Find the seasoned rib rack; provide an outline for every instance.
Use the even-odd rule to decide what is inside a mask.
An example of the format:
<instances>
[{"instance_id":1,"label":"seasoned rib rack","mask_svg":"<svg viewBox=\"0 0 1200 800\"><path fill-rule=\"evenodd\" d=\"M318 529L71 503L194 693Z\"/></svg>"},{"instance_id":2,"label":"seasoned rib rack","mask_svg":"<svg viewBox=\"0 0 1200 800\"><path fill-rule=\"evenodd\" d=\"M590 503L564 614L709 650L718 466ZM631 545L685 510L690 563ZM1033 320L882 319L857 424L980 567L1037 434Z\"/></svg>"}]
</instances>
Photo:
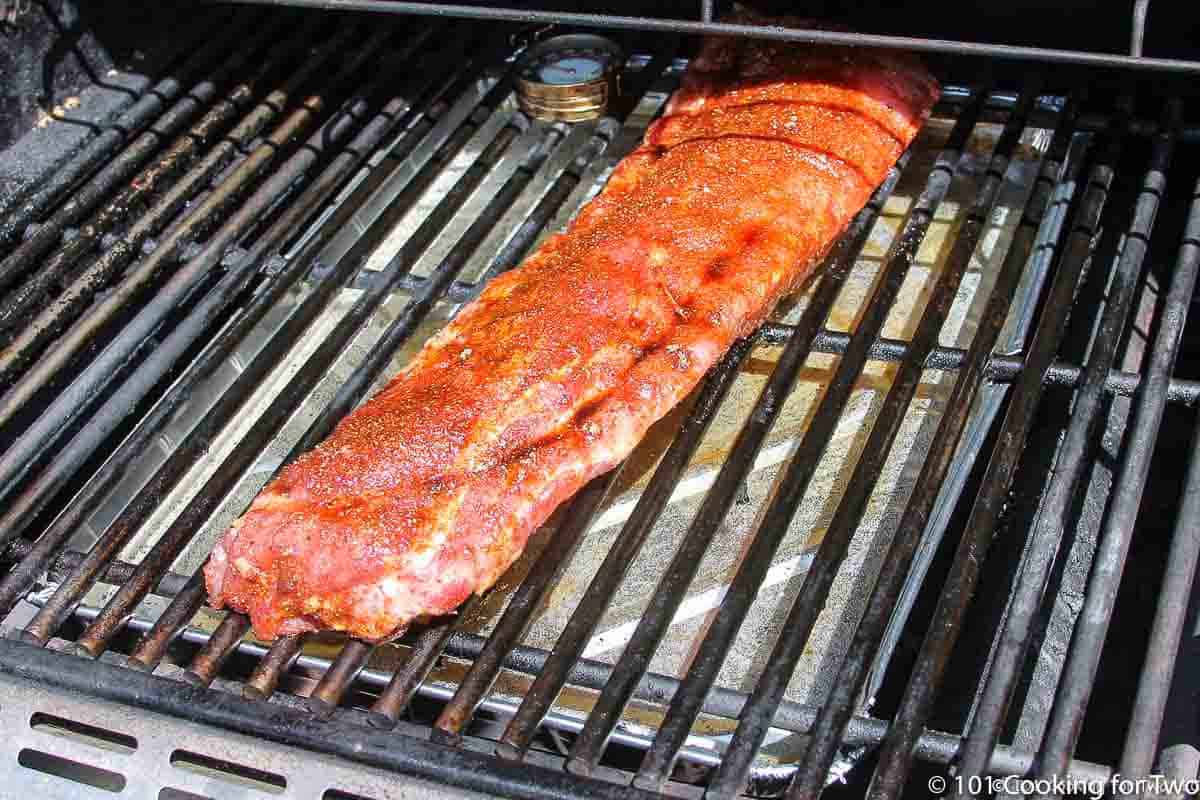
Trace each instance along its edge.
<instances>
[{"instance_id":1,"label":"seasoned rib rack","mask_svg":"<svg viewBox=\"0 0 1200 800\"><path fill-rule=\"evenodd\" d=\"M681 402L730 346L759 327L781 299L803 283L910 142L937 99L936 84L915 61L879 53L811 52L794 47L709 40L642 145L619 164L601 191L561 235L549 238L516 269L493 280L374 397L339 423L330 437L286 467L217 544L203 572L210 603L249 615L256 635L266 640L322 629L339 630L375 643L397 637L415 619L443 616L496 583L548 516L588 481L617 467L660 418Z\"/></svg>"}]
</instances>

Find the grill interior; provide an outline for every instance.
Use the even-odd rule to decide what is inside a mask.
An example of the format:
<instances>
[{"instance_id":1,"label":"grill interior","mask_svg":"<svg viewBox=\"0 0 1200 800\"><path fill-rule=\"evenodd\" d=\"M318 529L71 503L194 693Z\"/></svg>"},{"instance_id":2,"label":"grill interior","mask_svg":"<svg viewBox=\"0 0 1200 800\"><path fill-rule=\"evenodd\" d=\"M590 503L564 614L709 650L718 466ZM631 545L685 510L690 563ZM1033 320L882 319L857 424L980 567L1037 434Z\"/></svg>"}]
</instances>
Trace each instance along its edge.
<instances>
[{"instance_id":1,"label":"grill interior","mask_svg":"<svg viewBox=\"0 0 1200 800\"><path fill-rule=\"evenodd\" d=\"M528 120L510 93L514 54L545 29L518 24L197 4L163 7L179 31L138 54L102 48L102 28L88 28L72 58L107 66L62 73L57 114L27 113L0 160L8 180L0 197L0 590L0 678L22 711L0 710L20 732L5 750L5 768L64 797L118 791L158 796L391 796L389 770L483 792L520 795L814 796L826 795L926 796L934 776L1068 776L1091 781L1161 772L1196 778L1186 612L1196 560L1196 325L1187 326L1200 256L1200 124L1187 75L928 54L946 90L933 120L831 253L822 275L724 358L685 406L662 422L622 468L597 480L558 512L499 586L460 611L380 648L325 635L256 643L243 617L206 609L199 571L214 541L283 462L317 443L494 275L513 267L595 193L677 85L693 40L629 30L607 31L629 51L622 101L602 120L568 126ZM62 29L71 8L53 3L27 10L21 31ZM116 772L86 748L98 741L126 749ZM246 751L214 745L211 727L234 730ZM183 737L168 754L145 737ZM92 744L50 745L63 730Z\"/></svg>"}]
</instances>

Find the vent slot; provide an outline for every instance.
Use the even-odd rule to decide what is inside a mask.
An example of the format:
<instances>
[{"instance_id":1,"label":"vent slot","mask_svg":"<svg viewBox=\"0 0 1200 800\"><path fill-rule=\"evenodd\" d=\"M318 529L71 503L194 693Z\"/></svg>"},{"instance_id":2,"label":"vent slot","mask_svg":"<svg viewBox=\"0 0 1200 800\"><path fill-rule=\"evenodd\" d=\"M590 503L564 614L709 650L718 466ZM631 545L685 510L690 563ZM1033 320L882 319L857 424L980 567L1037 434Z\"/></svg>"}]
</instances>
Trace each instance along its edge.
<instances>
[{"instance_id":1,"label":"vent slot","mask_svg":"<svg viewBox=\"0 0 1200 800\"><path fill-rule=\"evenodd\" d=\"M171 765L210 778L217 778L232 784L272 794L281 794L286 788L286 781L283 776L231 762L182 750L175 750L170 757Z\"/></svg>"},{"instance_id":2,"label":"vent slot","mask_svg":"<svg viewBox=\"0 0 1200 800\"><path fill-rule=\"evenodd\" d=\"M137 740L131 736L92 725L48 714L37 712L30 717L30 727L35 730L87 744L107 751L128 754L134 752L138 746Z\"/></svg>"},{"instance_id":3,"label":"vent slot","mask_svg":"<svg viewBox=\"0 0 1200 800\"><path fill-rule=\"evenodd\" d=\"M123 791L127 782L124 775L26 747L19 752L17 760L20 766L46 774L114 793Z\"/></svg>"},{"instance_id":4,"label":"vent slot","mask_svg":"<svg viewBox=\"0 0 1200 800\"><path fill-rule=\"evenodd\" d=\"M334 789L327 789L322 796L322 800L374 800L363 795L356 794Z\"/></svg>"},{"instance_id":5,"label":"vent slot","mask_svg":"<svg viewBox=\"0 0 1200 800\"><path fill-rule=\"evenodd\" d=\"M158 795L158 800L215 800L205 795L201 795L171 787L166 787L161 789Z\"/></svg>"}]
</instances>

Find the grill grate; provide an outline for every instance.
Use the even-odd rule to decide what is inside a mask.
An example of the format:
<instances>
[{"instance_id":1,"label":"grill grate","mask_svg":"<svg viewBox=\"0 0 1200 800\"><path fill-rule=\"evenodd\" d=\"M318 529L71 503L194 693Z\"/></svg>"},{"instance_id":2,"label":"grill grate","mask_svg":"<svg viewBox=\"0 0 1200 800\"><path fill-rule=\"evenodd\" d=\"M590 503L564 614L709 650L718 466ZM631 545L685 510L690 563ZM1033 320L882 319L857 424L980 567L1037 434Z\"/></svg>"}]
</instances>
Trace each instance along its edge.
<instances>
[{"instance_id":1,"label":"grill grate","mask_svg":"<svg viewBox=\"0 0 1200 800\"><path fill-rule=\"evenodd\" d=\"M869 749L871 797L894 797L914 785L917 762L956 766L958 775L1142 776L1151 772L1197 557L1194 527L1200 458L1193 458L1122 758L1102 765L1075 757L1167 403L1194 405L1200 382L1174 375L1200 262L1200 187L1176 209L1198 135L1181 95L1132 90L1116 99L1031 69L1017 92L989 70L971 87L950 81L934 132L904 157L840 241L800 304L734 347L705 380L648 465L637 459L594 481L565 507L506 595L504 587L415 632L398 649L312 636L253 642L244 616L206 611L200 564L217 532L277 465L316 444L455 308L565 222L637 140L679 78L681 41L630 41L624 100L604 120L572 126L529 121L511 101L512 32L442 20L383 27L353 15L310 17L245 9L229 17L222 37L203 38L178 72L58 171L76 191L47 183L0 220L0 329L10 344L0 355L1 610L13 635L0 644L2 680L31 680L482 791L577 796L785 794L811 798ZM1043 735L1011 737L1010 705L1030 668L1030 645L1113 397L1133 408L1081 611L1056 679L1021 701L1049 708ZM907 414L935 371L950 376L910 484L848 630L847 650L827 656L833 674L798 693L790 688L847 568L870 501L892 469ZM733 687L723 671L781 563L798 514L866 377L878 365L892 365L823 530L800 549L803 582L775 598L780 635L759 643L765 659ZM1030 524L1002 613L980 638L991 646L970 714L944 734L936 708L992 544L1023 513ZM749 495L790 399L821 354L837 356L760 504ZM1163 251L1174 260L1145 373L1120 360L1148 268ZM966 289L967 276L991 234L1013 167L1033 149L1036 169L997 253L991 289ZM669 550L655 539L723 415L741 402L740 418ZM682 633L678 617L699 592L706 553L740 535L744 540L705 622ZM589 650L633 577L650 583L614 658ZM1040 472L1028 463L1042 410L1060 407L1066 431ZM1100 275L1105 299L1081 366L1065 356L1090 318L1085 287ZM984 302L965 347L940 343L971 290ZM889 217L897 226L866 289L855 289L861 265ZM661 672L663 643L683 635L695 639L678 674ZM547 606L570 604L548 646L530 638ZM903 687L886 719L866 713L885 682ZM960 493L965 523L950 528L945 565L931 564ZM893 658L898 636L926 634L913 659ZM910 611L916 593L936 593L928 626ZM1023 504L1013 490L1026 473L1045 490ZM1021 316L1034 330L1027 348L996 354L998 343L1022 340ZM942 253L926 284L918 274L936 237ZM986 444L971 437L988 428L1004 397L1006 411ZM839 325L838 310L858 290L854 320ZM765 371L759 392L737 388L754 370ZM914 197L901 214L891 211L901 189ZM666 552L649 577L632 569ZM884 335L907 313L910 334ZM1069 406L1055 387L1075 388Z\"/></svg>"}]
</instances>

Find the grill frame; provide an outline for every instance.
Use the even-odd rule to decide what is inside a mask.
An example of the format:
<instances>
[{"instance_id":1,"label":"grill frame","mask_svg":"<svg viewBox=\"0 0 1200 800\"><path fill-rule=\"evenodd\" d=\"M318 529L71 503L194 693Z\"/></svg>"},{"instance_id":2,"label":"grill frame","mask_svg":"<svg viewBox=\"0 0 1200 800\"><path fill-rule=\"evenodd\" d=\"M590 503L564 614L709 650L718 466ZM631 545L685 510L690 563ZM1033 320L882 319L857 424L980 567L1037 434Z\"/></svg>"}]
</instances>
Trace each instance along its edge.
<instances>
[{"instance_id":1,"label":"grill frame","mask_svg":"<svg viewBox=\"0 0 1200 800\"><path fill-rule=\"evenodd\" d=\"M527 797L582 792L590 796L642 796L626 790L617 791L612 783L541 772L522 777L520 771L482 769L480 761L467 756L446 756L446 750L440 750L411 738L373 732L360 726L353 726L354 734L327 736L334 728L325 728L326 738L337 742L319 742L313 733L313 722L263 703L232 703L229 693L198 687L185 692L179 683L102 663L91 665L81 661L61 661L62 656L15 642L2 642L0 646L0 671L71 690L87 692L128 703L135 698L148 707L174 715L211 723L312 749L321 749L408 774L417 774L484 791L501 791ZM465 698L457 707L452 700L450 709L457 709L460 720L465 720L485 694L507 655L519 641L522 624L526 624L546 587L555 582L554 567L562 564L583 531L616 473L600 480L572 502L574 512L567 517L576 534L560 530L553 541L559 549L550 551L538 562L546 564L542 584L526 582L530 587L527 597L514 598L513 627L501 636L492 635L495 644L483 647L481 659L474 659L480 677L459 692ZM931 351L926 367L942 363L958 365L976 363L977 379L1004 377L1020 379L1022 359L1011 357L989 358L986 363L972 361L972 354L947 348L931 349L928 342L921 345L876 340L874 335L861 340L854 336L839 337L820 328L820 314L814 314L807 335L815 352L824 348L842 355L857 353L861 359L886 358L910 364L912 352ZM1138 396L1140 407L1147 392L1137 393L1142 384L1166 390L1166 401L1193 403L1200 392L1197 382L1170 379L1170 366L1158 365L1150 378L1144 379L1107 368L1091 369L1053 362L1057 346L1048 353L1046 364L1047 381L1036 381L1038 391L1045 383L1084 384L1084 390L1098 397L1100 393L1111 392ZM341 712L335 712L338 701L362 666L366 652L359 645L345 648L318 687L309 705L319 718L340 719ZM150 649L135 651L135 659L152 668L162 654L177 626L158 625L142 643ZM448 261L449 266L431 279L411 282L419 297L430 298L451 290L456 266ZM400 682L389 706L377 708L373 723L386 727L395 717L388 709L402 707L405 694L411 695L423 674L419 668L407 677L407 690ZM174 621L184 625L202 598L199 584L193 580L180 586L173 606L180 614ZM369 388L370 381L362 378L321 416L326 426L351 407L354 400ZM766 327L759 335L760 340L780 342L796 337L796 328L777 324ZM213 666L198 666L187 680L204 684L213 677L223 655L214 651ZM142 569L140 588L148 591L162 569L169 567L171 558L157 561L154 570ZM82 646L93 656L102 651L114 627L110 625ZM431 633L426 654L434 654L448 642L448 637ZM1130 124L1130 133L1135 136L1172 127ZM1168 620L1162 623L1166 631L1155 638L1155 642L1169 641L1179 623ZM217 630L226 643L236 642L236 627L232 622L229 627ZM445 743L458 743L452 725L438 727L448 732L439 739ZM738 360L745 354L743 348L722 367L735 372ZM1174 138L1179 142L1190 141L1193 134L1187 129L1179 129ZM312 443L319 434L313 433L303 438L296 451ZM1176 333L1182 333L1183 315L1177 310L1172 318L1178 320ZM1185 234L1185 246L1194 247L1195 232ZM1146 760L1144 755L1131 754L1127 761L1131 764ZM508 256L509 267L520 254L515 248ZM281 647L281 667L287 660L287 645ZM982 113L986 104L981 99L973 113ZM543 224L549 220L552 212L546 211L539 218ZM524 244L530 246L537 231L532 230ZM437 217L443 222L454 213L453 209ZM510 140L523 133L523 129L513 129ZM460 290L468 297L473 287L462 286ZM1120 558L1114 556L1110 561L1119 569ZM1106 66L1129 66L1122 62L1113 62ZM1026 381L1018 386L1018 392L1031 383ZM109 617L121 624L120 614ZM399 286L399 269L393 272ZM381 369L386 362L380 361L374 368ZM573 21L567 15L557 21ZM1152 705L1156 701L1152 697L1144 702ZM198 703L201 708L190 708L190 703ZM419 251L406 256L414 260ZM915 736L906 746L917 744ZM1088 765L1080 765L1080 769L1087 773ZM443 633L449 634L450 626L444 626ZM1124 501L1123 508L1130 509L1129 501ZM1200 207L1192 218L1200 218ZM1164 64L1147 68L1168 68ZM375 288L382 295L387 288ZM522 22L536 18L523 16ZM723 31L727 33L747 33L743 31ZM893 41L890 46L900 46L899 41ZM936 749L926 741L926 749ZM465 143L467 134L458 138ZM1173 586L1185 579L1178 577ZM923 733L919 725L914 732ZM535 168L525 170L531 175ZM1042 52L1041 57L1053 58Z\"/></svg>"},{"instance_id":2,"label":"grill frame","mask_svg":"<svg viewBox=\"0 0 1200 800\"><path fill-rule=\"evenodd\" d=\"M864 46L961 56L979 56L998 59L1025 60L1088 67L1112 67L1136 71L1193 74L1200 72L1200 60L1144 57L1141 53L1149 0L1137 0L1131 20L1131 55L1114 54L1087 50L1044 48L943 39L852 33L811 28L786 28L771 26L714 22L715 0L701 0L700 10L701 19L697 21L648 15L636 16L605 13L581 13L508 6L471 5L405 0L227 0L238 3L366 12L395 15L432 15L503 22L562 25L692 35L740 36L798 43Z\"/></svg>"}]
</instances>

